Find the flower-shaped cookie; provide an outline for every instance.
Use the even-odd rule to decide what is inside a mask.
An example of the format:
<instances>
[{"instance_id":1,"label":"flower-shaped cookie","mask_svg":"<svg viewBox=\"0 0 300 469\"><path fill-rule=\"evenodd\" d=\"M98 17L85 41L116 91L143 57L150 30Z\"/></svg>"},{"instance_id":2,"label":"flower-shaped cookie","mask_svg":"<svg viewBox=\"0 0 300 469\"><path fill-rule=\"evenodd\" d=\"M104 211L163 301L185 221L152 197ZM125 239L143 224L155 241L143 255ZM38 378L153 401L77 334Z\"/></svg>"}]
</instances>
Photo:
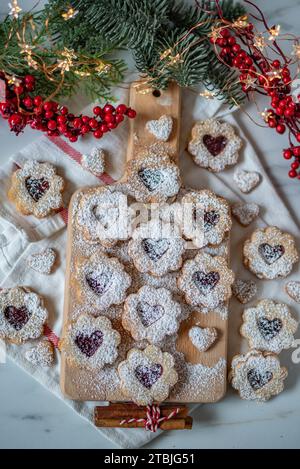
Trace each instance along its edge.
<instances>
[{"instance_id":1,"label":"flower-shaped cookie","mask_svg":"<svg viewBox=\"0 0 300 469\"><path fill-rule=\"evenodd\" d=\"M180 188L180 180L179 169L177 165L171 161L169 155L159 150L154 150L148 149L140 153L137 158L129 161L127 168L127 178L130 190L138 202L163 202L177 194Z\"/></svg>"},{"instance_id":2,"label":"flower-shaped cookie","mask_svg":"<svg viewBox=\"0 0 300 469\"><path fill-rule=\"evenodd\" d=\"M178 286L185 294L186 302L194 306L202 305L208 308L214 308L231 297L231 286L234 281L234 273L228 268L226 258L219 256L212 256L206 253L200 252L194 259L185 261L180 277L178 279Z\"/></svg>"},{"instance_id":3,"label":"flower-shaped cookie","mask_svg":"<svg viewBox=\"0 0 300 469\"><path fill-rule=\"evenodd\" d=\"M172 299L172 295L170 291L164 288L156 288L145 285L135 294L129 295L125 302L122 320L123 327L131 332L132 337L137 341L146 339L151 343L157 343L163 339L166 335L174 334L178 329L178 320L181 313L181 308L179 304Z\"/></svg>"},{"instance_id":4,"label":"flower-shaped cookie","mask_svg":"<svg viewBox=\"0 0 300 469\"><path fill-rule=\"evenodd\" d=\"M124 240L128 238L129 234L127 196L118 191L114 191L110 188L104 187L89 189L82 197L78 210L76 220L78 226L82 231L84 238L90 242L99 242L106 247L110 247L115 244L118 240Z\"/></svg>"},{"instance_id":5,"label":"flower-shaped cookie","mask_svg":"<svg viewBox=\"0 0 300 469\"><path fill-rule=\"evenodd\" d=\"M209 119L204 121L200 121L195 124L192 130L191 139L188 146L188 151L193 157L195 163L200 166L214 172L218 172L224 170L226 166L236 164L239 155L239 151L242 145L242 140L236 135L232 126L227 123L222 123L219 121L213 119Z\"/></svg>"},{"instance_id":6,"label":"flower-shaped cookie","mask_svg":"<svg viewBox=\"0 0 300 469\"><path fill-rule=\"evenodd\" d=\"M61 194L64 188L64 182L63 178L57 175L55 167L48 163L40 163L34 160L30 160L25 163L22 169L16 170L12 176L11 186L8 193L9 199L14 202L17 208L22 214L27 215L33 214L36 218L43 218L60 209L63 205L62 195Z\"/></svg>"},{"instance_id":7,"label":"flower-shaped cookie","mask_svg":"<svg viewBox=\"0 0 300 469\"><path fill-rule=\"evenodd\" d=\"M226 200L220 197L208 190L196 191L188 193L182 198L183 212L186 216L183 225L183 232L187 239L192 239L196 247L203 247L209 244L214 245L221 243L224 237L225 233L229 231L232 225L230 211L230 207Z\"/></svg>"},{"instance_id":8,"label":"flower-shaped cookie","mask_svg":"<svg viewBox=\"0 0 300 469\"><path fill-rule=\"evenodd\" d=\"M281 277L286 277L291 271L294 263L299 260L299 256L295 244L294 238L289 234L281 231L278 227L269 226L263 230L259 229L254 232L249 240L245 242L243 250L244 256L244 263L247 268L255 274L258 278L273 279Z\"/></svg>"},{"instance_id":9,"label":"flower-shaped cookie","mask_svg":"<svg viewBox=\"0 0 300 469\"><path fill-rule=\"evenodd\" d=\"M10 289L5 289L0 292L0 338L16 344L20 344L31 339L38 339L43 333L43 328L48 316L48 311L44 308L42 300L38 295L22 287L17 287Z\"/></svg>"},{"instance_id":10,"label":"flower-shaped cookie","mask_svg":"<svg viewBox=\"0 0 300 469\"><path fill-rule=\"evenodd\" d=\"M178 380L178 375L174 368L174 360L172 355L168 353L163 353L160 349L153 345L149 345L144 350L134 349L130 350L125 361L121 362L118 368L118 371L121 383L121 390L127 397L138 405L149 405L153 402L162 402L169 396L170 390Z\"/></svg>"},{"instance_id":11,"label":"flower-shaped cookie","mask_svg":"<svg viewBox=\"0 0 300 469\"><path fill-rule=\"evenodd\" d=\"M298 322L293 318L287 305L282 303L277 303L271 300L265 299L259 302L255 307L246 309L243 314L243 324L241 328L241 335L245 337L248 341L250 348L253 348L276 353L280 353L283 349L287 349L293 346L294 340L294 335L298 326Z\"/></svg>"},{"instance_id":12,"label":"flower-shaped cookie","mask_svg":"<svg viewBox=\"0 0 300 469\"><path fill-rule=\"evenodd\" d=\"M252 400L265 401L278 394L283 391L284 387L283 381L287 376L287 372L286 368L280 366L280 362L276 354L268 352L262 352L255 350L251 350L243 355L238 355L233 358L231 371L229 376L232 386L239 392L241 399Z\"/></svg>"},{"instance_id":13,"label":"flower-shaped cookie","mask_svg":"<svg viewBox=\"0 0 300 469\"><path fill-rule=\"evenodd\" d=\"M87 260L79 263L77 267L77 274L81 287L77 292L79 297L85 302L97 309L103 310L114 304L120 304L126 299L126 291L131 284L131 279L130 275L126 273L123 266L117 258L109 257L103 253L96 253Z\"/></svg>"},{"instance_id":14,"label":"flower-shaped cookie","mask_svg":"<svg viewBox=\"0 0 300 469\"><path fill-rule=\"evenodd\" d=\"M128 251L136 268L141 272L148 272L155 276L161 276L170 271L178 270L182 264L182 255L184 250L185 242L180 236L178 229L170 224L166 224L157 219L154 219L147 223L141 224L133 233L132 238L128 244Z\"/></svg>"},{"instance_id":15,"label":"flower-shaped cookie","mask_svg":"<svg viewBox=\"0 0 300 469\"><path fill-rule=\"evenodd\" d=\"M121 341L120 333L113 329L109 319L102 316L95 318L88 314L82 314L77 319L69 325L65 336L61 342L61 347L66 356L68 361L80 367L94 370L101 369L107 364L112 364L116 359L118 355L118 346Z\"/></svg>"}]
</instances>

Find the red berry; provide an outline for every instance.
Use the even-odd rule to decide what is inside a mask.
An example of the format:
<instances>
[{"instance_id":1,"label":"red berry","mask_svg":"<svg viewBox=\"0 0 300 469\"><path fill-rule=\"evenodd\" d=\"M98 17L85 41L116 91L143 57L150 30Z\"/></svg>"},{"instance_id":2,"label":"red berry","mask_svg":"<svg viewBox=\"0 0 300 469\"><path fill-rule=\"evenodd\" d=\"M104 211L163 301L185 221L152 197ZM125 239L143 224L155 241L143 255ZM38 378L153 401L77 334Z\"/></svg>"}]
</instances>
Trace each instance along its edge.
<instances>
[{"instance_id":1,"label":"red berry","mask_svg":"<svg viewBox=\"0 0 300 469\"><path fill-rule=\"evenodd\" d=\"M282 80L284 84L288 85L291 81L291 80L290 76L286 76L285 78L284 76Z\"/></svg>"},{"instance_id":2,"label":"red berry","mask_svg":"<svg viewBox=\"0 0 300 469\"><path fill-rule=\"evenodd\" d=\"M108 132L109 129L107 125L105 124L101 124L100 128L99 128L102 133L104 133ZM117 115L116 118L118 117Z\"/></svg>"},{"instance_id":3,"label":"red berry","mask_svg":"<svg viewBox=\"0 0 300 469\"><path fill-rule=\"evenodd\" d=\"M22 95L24 92L24 87L21 85L17 85L19 86L14 86L14 90L15 94L20 95Z\"/></svg>"},{"instance_id":4,"label":"red berry","mask_svg":"<svg viewBox=\"0 0 300 469\"><path fill-rule=\"evenodd\" d=\"M109 113L105 115L104 118L105 122L110 123L114 123L115 121L115 116L113 114Z\"/></svg>"},{"instance_id":5,"label":"red berry","mask_svg":"<svg viewBox=\"0 0 300 469\"><path fill-rule=\"evenodd\" d=\"M284 67L282 71L282 76L287 76L285 77L290 76L290 72L288 68Z\"/></svg>"},{"instance_id":6,"label":"red berry","mask_svg":"<svg viewBox=\"0 0 300 469\"><path fill-rule=\"evenodd\" d=\"M228 43L231 47L232 46L236 44L236 39L232 36L228 38Z\"/></svg>"},{"instance_id":7,"label":"red berry","mask_svg":"<svg viewBox=\"0 0 300 469\"><path fill-rule=\"evenodd\" d=\"M62 106L60 109L61 114L63 115L67 115L68 113L68 108L66 106Z\"/></svg>"},{"instance_id":8,"label":"red berry","mask_svg":"<svg viewBox=\"0 0 300 469\"><path fill-rule=\"evenodd\" d=\"M73 122L74 129L75 128L80 129L82 125L82 120L79 118L75 118Z\"/></svg>"},{"instance_id":9,"label":"red berry","mask_svg":"<svg viewBox=\"0 0 300 469\"><path fill-rule=\"evenodd\" d=\"M239 67L239 66L241 63L239 58L236 57L234 58L232 63L234 67Z\"/></svg>"},{"instance_id":10,"label":"red berry","mask_svg":"<svg viewBox=\"0 0 300 469\"><path fill-rule=\"evenodd\" d=\"M90 119L90 117L85 115L83 117L82 115L82 119L81 117L83 123L86 124L88 124Z\"/></svg>"},{"instance_id":11,"label":"red berry","mask_svg":"<svg viewBox=\"0 0 300 469\"><path fill-rule=\"evenodd\" d=\"M46 111L52 111L52 103L50 102L45 102L43 106L43 109Z\"/></svg>"},{"instance_id":12,"label":"red berry","mask_svg":"<svg viewBox=\"0 0 300 469\"><path fill-rule=\"evenodd\" d=\"M53 111L48 111L46 112L45 113L45 118L47 119L51 119L54 115Z\"/></svg>"},{"instance_id":13,"label":"red berry","mask_svg":"<svg viewBox=\"0 0 300 469\"><path fill-rule=\"evenodd\" d=\"M117 124L113 122L109 122L107 125L109 129L113 129L117 127Z\"/></svg>"},{"instance_id":14,"label":"red berry","mask_svg":"<svg viewBox=\"0 0 300 469\"><path fill-rule=\"evenodd\" d=\"M211 44L215 44L216 41L213 37L209 37L211 38L209 39Z\"/></svg>"},{"instance_id":15,"label":"red berry","mask_svg":"<svg viewBox=\"0 0 300 469\"><path fill-rule=\"evenodd\" d=\"M8 121L11 126L13 126L21 124L22 120L22 116L20 114L14 113L16 114L12 114L9 118Z\"/></svg>"},{"instance_id":16,"label":"red berry","mask_svg":"<svg viewBox=\"0 0 300 469\"><path fill-rule=\"evenodd\" d=\"M40 106L42 104L43 100L41 96L38 95L34 97L33 100L35 106Z\"/></svg>"},{"instance_id":17,"label":"red berry","mask_svg":"<svg viewBox=\"0 0 300 469\"><path fill-rule=\"evenodd\" d=\"M292 151L289 149L287 149L283 151L283 157L288 160L292 158Z\"/></svg>"},{"instance_id":18,"label":"red berry","mask_svg":"<svg viewBox=\"0 0 300 469\"><path fill-rule=\"evenodd\" d=\"M95 106L93 109L93 113L98 116L99 115L102 113L102 110L100 106Z\"/></svg>"},{"instance_id":19,"label":"red berry","mask_svg":"<svg viewBox=\"0 0 300 469\"><path fill-rule=\"evenodd\" d=\"M296 138L299 143L300 143L300 133L297 133Z\"/></svg>"},{"instance_id":20,"label":"red berry","mask_svg":"<svg viewBox=\"0 0 300 469\"><path fill-rule=\"evenodd\" d=\"M95 138L100 139L103 135L103 134L100 129L98 129L94 131L93 134Z\"/></svg>"},{"instance_id":21,"label":"red berry","mask_svg":"<svg viewBox=\"0 0 300 469\"><path fill-rule=\"evenodd\" d=\"M276 107L275 112L276 110L276 114L280 116L284 115L284 109L281 107Z\"/></svg>"},{"instance_id":22,"label":"red berry","mask_svg":"<svg viewBox=\"0 0 300 469\"><path fill-rule=\"evenodd\" d=\"M238 54L240 52L241 48L242 47L238 44L236 44L232 47L232 51L236 54Z\"/></svg>"},{"instance_id":23,"label":"red berry","mask_svg":"<svg viewBox=\"0 0 300 469\"><path fill-rule=\"evenodd\" d=\"M90 127L87 125L82 125L81 129L81 133L83 134L87 134L86 133L90 132Z\"/></svg>"},{"instance_id":24,"label":"red berry","mask_svg":"<svg viewBox=\"0 0 300 469\"><path fill-rule=\"evenodd\" d=\"M127 106L125 104L121 104L117 106L116 111L119 114L125 114L126 110L127 112Z\"/></svg>"},{"instance_id":25,"label":"red berry","mask_svg":"<svg viewBox=\"0 0 300 469\"><path fill-rule=\"evenodd\" d=\"M220 31L221 36L226 37L230 37L231 35L230 31L228 30L230 29L225 28Z\"/></svg>"},{"instance_id":26,"label":"red berry","mask_svg":"<svg viewBox=\"0 0 300 469\"><path fill-rule=\"evenodd\" d=\"M300 157L300 148L299 146L297 147L293 147L292 150L293 155L297 157Z\"/></svg>"},{"instance_id":27,"label":"red berry","mask_svg":"<svg viewBox=\"0 0 300 469\"><path fill-rule=\"evenodd\" d=\"M33 83L35 83L35 77L32 75L28 75L30 74L26 75L25 74L24 80L26 84Z\"/></svg>"},{"instance_id":28,"label":"red berry","mask_svg":"<svg viewBox=\"0 0 300 469\"><path fill-rule=\"evenodd\" d=\"M33 104L33 101L29 96L27 97L23 100L23 104L24 104L26 108L32 108Z\"/></svg>"},{"instance_id":29,"label":"red berry","mask_svg":"<svg viewBox=\"0 0 300 469\"><path fill-rule=\"evenodd\" d=\"M57 116L57 122L60 124L64 124L66 121L66 117L64 115L61 115Z\"/></svg>"},{"instance_id":30,"label":"red berry","mask_svg":"<svg viewBox=\"0 0 300 469\"><path fill-rule=\"evenodd\" d=\"M75 117L76 116L72 113L68 113L67 118L68 120L73 121Z\"/></svg>"},{"instance_id":31,"label":"red berry","mask_svg":"<svg viewBox=\"0 0 300 469\"><path fill-rule=\"evenodd\" d=\"M272 66L277 69L279 69L281 65L280 61L279 60L275 60L272 62Z\"/></svg>"},{"instance_id":32,"label":"red berry","mask_svg":"<svg viewBox=\"0 0 300 469\"><path fill-rule=\"evenodd\" d=\"M292 163L291 166L292 169L298 169L300 165L300 163L297 161L296 161Z\"/></svg>"},{"instance_id":33,"label":"red berry","mask_svg":"<svg viewBox=\"0 0 300 469\"><path fill-rule=\"evenodd\" d=\"M55 120L49 120L47 124L48 129L51 130L55 130L57 128L57 124Z\"/></svg>"},{"instance_id":34,"label":"red berry","mask_svg":"<svg viewBox=\"0 0 300 469\"><path fill-rule=\"evenodd\" d=\"M223 48L227 46L228 42L227 44L227 39L225 38L221 38L218 45Z\"/></svg>"},{"instance_id":35,"label":"red berry","mask_svg":"<svg viewBox=\"0 0 300 469\"><path fill-rule=\"evenodd\" d=\"M275 128L277 126L277 122L276 119L272 118L269 118L268 123L269 127L271 128Z\"/></svg>"},{"instance_id":36,"label":"red berry","mask_svg":"<svg viewBox=\"0 0 300 469\"><path fill-rule=\"evenodd\" d=\"M69 139L71 143L72 142L76 142L78 139L79 138L75 135L70 135Z\"/></svg>"},{"instance_id":37,"label":"red berry","mask_svg":"<svg viewBox=\"0 0 300 469\"><path fill-rule=\"evenodd\" d=\"M291 170L290 170L288 174L290 178L294 178L297 177L297 172L293 169Z\"/></svg>"},{"instance_id":38,"label":"red berry","mask_svg":"<svg viewBox=\"0 0 300 469\"><path fill-rule=\"evenodd\" d=\"M129 108L127 112L127 116L130 118L135 118L136 116L136 111L130 108Z\"/></svg>"},{"instance_id":39,"label":"red berry","mask_svg":"<svg viewBox=\"0 0 300 469\"><path fill-rule=\"evenodd\" d=\"M91 118L89 121L89 125L92 129L96 129L98 126L98 122L95 118Z\"/></svg>"},{"instance_id":40,"label":"red berry","mask_svg":"<svg viewBox=\"0 0 300 469\"><path fill-rule=\"evenodd\" d=\"M246 65L251 66L253 63L253 61L251 57L247 57L245 60Z\"/></svg>"},{"instance_id":41,"label":"red berry","mask_svg":"<svg viewBox=\"0 0 300 469\"><path fill-rule=\"evenodd\" d=\"M289 108L287 108L284 112L284 116L287 118L291 118L294 114L295 111L293 109ZM300 133L299 136L300 138Z\"/></svg>"},{"instance_id":42,"label":"red berry","mask_svg":"<svg viewBox=\"0 0 300 469\"><path fill-rule=\"evenodd\" d=\"M276 128L277 133L282 134L284 134L286 130L286 128L284 124L278 124Z\"/></svg>"},{"instance_id":43,"label":"red berry","mask_svg":"<svg viewBox=\"0 0 300 469\"><path fill-rule=\"evenodd\" d=\"M110 104L106 104L103 109L103 111L105 114L108 113L114 112L115 110L114 106L113 106Z\"/></svg>"},{"instance_id":44,"label":"red berry","mask_svg":"<svg viewBox=\"0 0 300 469\"><path fill-rule=\"evenodd\" d=\"M33 83L27 83L29 84L25 84L25 86L26 90L30 92L34 91L35 87Z\"/></svg>"},{"instance_id":45,"label":"red berry","mask_svg":"<svg viewBox=\"0 0 300 469\"><path fill-rule=\"evenodd\" d=\"M63 123L58 126L58 130L63 134L67 131L67 125Z\"/></svg>"},{"instance_id":46,"label":"red berry","mask_svg":"<svg viewBox=\"0 0 300 469\"><path fill-rule=\"evenodd\" d=\"M119 114L115 116L115 122L118 124L124 120L124 116L120 114Z\"/></svg>"},{"instance_id":47,"label":"red berry","mask_svg":"<svg viewBox=\"0 0 300 469\"><path fill-rule=\"evenodd\" d=\"M232 50L228 47L224 47L222 52L223 52L224 55L227 56L225 55L230 55L231 51Z\"/></svg>"}]
</instances>

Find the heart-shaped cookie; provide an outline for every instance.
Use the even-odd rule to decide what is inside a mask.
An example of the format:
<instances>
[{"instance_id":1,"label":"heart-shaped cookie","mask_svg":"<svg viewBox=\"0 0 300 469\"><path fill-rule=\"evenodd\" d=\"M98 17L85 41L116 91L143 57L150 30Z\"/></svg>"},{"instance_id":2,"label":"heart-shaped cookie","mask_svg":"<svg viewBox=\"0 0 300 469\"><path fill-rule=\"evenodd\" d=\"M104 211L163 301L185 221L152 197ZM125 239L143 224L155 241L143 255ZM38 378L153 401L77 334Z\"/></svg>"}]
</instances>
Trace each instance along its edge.
<instances>
[{"instance_id":1,"label":"heart-shaped cookie","mask_svg":"<svg viewBox=\"0 0 300 469\"><path fill-rule=\"evenodd\" d=\"M6 307L3 313L6 320L16 331L20 331L26 324L29 320L30 316L30 314L26 306L22 306L19 308L15 306L11 305Z\"/></svg>"},{"instance_id":2,"label":"heart-shaped cookie","mask_svg":"<svg viewBox=\"0 0 300 469\"><path fill-rule=\"evenodd\" d=\"M101 345L103 341L103 335L102 331L98 330L95 330L91 335L87 335L82 333L78 334L75 339L75 342L80 351L89 358L93 356L97 351Z\"/></svg>"},{"instance_id":3,"label":"heart-shaped cookie","mask_svg":"<svg viewBox=\"0 0 300 469\"><path fill-rule=\"evenodd\" d=\"M204 352L208 350L215 342L217 339L218 334L216 329L212 327L202 328L198 326L193 326L189 331L189 337L192 343L200 352Z\"/></svg>"},{"instance_id":4,"label":"heart-shaped cookie","mask_svg":"<svg viewBox=\"0 0 300 469\"><path fill-rule=\"evenodd\" d=\"M144 250L150 259L155 262L159 260L166 253L169 248L170 244L169 240L166 238L156 239L148 238L143 240L142 241L142 245Z\"/></svg>"},{"instance_id":5,"label":"heart-shaped cookie","mask_svg":"<svg viewBox=\"0 0 300 469\"><path fill-rule=\"evenodd\" d=\"M250 385L254 390L258 390L262 388L272 380L273 376L272 372L268 371L263 372L255 369L252 369L248 371L247 376L248 381Z\"/></svg>"},{"instance_id":6,"label":"heart-shaped cookie","mask_svg":"<svg viewBox=\"0 0 300 469\"><path fill-rule=\"evenodd\" d=\"M285 287L286 291L291 298L298 303L300 303L300 282L298 281L290 281L288 282L287 282Z\"/></svg>"},{"instance_id":7,"label":"heart-shaped cookie","mask_svg":"<svg viewBox=\"0 0 300 469\"><path fill-rule=\"evenodd\" d=\"M228 142L228 140L225 136L221 135L220 135L216 137L211 136L213 135L205 134L202 139L203 143L212 156L216 156L220 154L224 149L226 146Z\"/></svg>"},{"instance_id":8,"label":"heart-shaped cookie","mask_svg":"<svg viewBox=\"0 0 300 469\"><path fill-rule=\"evenodd\" d=\"M232 208L232 213L234 216L242 226L248 226L259 214L259 207L257 204L253 203L236 203Z\"/></svg>"},{"instance_id":9,"label":"heart-shaped cookie","mask_svg":"<svg viewBox=\"0 0 300 469\"><path fill-rule=\"evenodd\" d=\"M171 134L173 125L173 121L172 117L167 115L163 115L157 120L151 120L146 123L146 128L148 132L149 132L156 137L156 139L167 142Z\"/></svg>"},{"instance_id":10,"label":"heart-shaped cookie","mask_svg":"<svg viewBox=\"0 0 300 469\"><path fill-rule=\"evenodd\" d=\"M165 314L165 310L164 309L161 305L157 304L158 305L150 305L149 303L145 302L140 302L137 307L137 311L142 323L144 327L148 327L155 323L156 322Z\"/></svg>"},{"instance_id":11,"label":"heart-shaped cookie","mask_svg":"<svg viewBox=\"0 0 300 469\"><path fill-rule=\"evenodd\" d=\"M29 194L35 202L38 202L48 190L50 186L49 182L43 177L38 179L36 178L28 177L25 182L25 186Z\"/></svg>"},{"instance_id":12,"label":"heart-shaped cookie","mask_svg":"<svg viewBox=\"0 0 300 469\"><path fill-rule=\"evenodd\" d=\"M98 295L103 295L109 286L110 282L111 276L109 273L103 272L91 272L86 275L86 281L92 291Z\"/></svg>"},{"instance_id":13,"label":"heart-shaped cookie","mask_svg":"<svg viewBox=\"0 0 300 469\"><path fill-rule=\"evenodd\" d=\"M260 180L260 174L256 172L252 171L239 170L237 169L234 174L234 181L237 185L240 190L244 193L248 193L250 192L259 184Z\"/></svg>"},{"instance_id":14,"label":"heart-shaped cookie","mask_svg":"<svg viewBox=\"0 0 300 469\"><path fill-rule=\"evenodd\" d=\"M94 148L91 152L90 154L82 155L81 162L82 166L87 170L96 176L99 176L103 174L105 169L105 155L106 157L104 150L100 148Z\"/></svg>"},{"instance_id":15,"label":"heart-shaped cookie","mask_svg":"<svg viewBox=\"0 0 300 469\"><path fill-rule=\"evenodd\" d=\"M218 272L212 271L208 273L206 273L202 271L196 271L193 275L193 280L195 284L202 294L205 295L210 291L213 290L219 281L220 280L220 276Z\"/></svg>"},{"instance_id":16,"label":"heart-shaped cookie","mask_svg":"<svg viewBox=\"0 0 300 469\"><path fill-rule=\"evenodd\" d=\"M270 341L271 340L277 336L281 330L283 326L282 320L278 318L270 319L266 318L268 317L262 317L257 320L257 326L259 331L263 337L266 341Z\"/></svg>"},{"instance_id":17,"label":"heart-shaped cookie","mask_svg":"<svg viewBox=\"0 0 300 469\"><path fill-rule=\"evenodd\" d=\"M56 255L55 251L51 248L48 248L43 251L39 253L33 254L28 258L27 262L29 266L29 267L38 272L44 274L49 275L51 272L56 259Z\"/></svg>"},{"instance_id":18,"label":"heart-shaped cookie","mask_svg":"<svg viewBox=\"0 0 300 469\"><path fill-rule=\"evenodd\" d=\"M240 303L245 304L251 301L251 300L257 293L257 286L255 282L251 280L249 281L238 279L237 279L232 286L232 290L233 294L237 299Z\"/></svg>"},{"instance_id":19,"label":"heart-shaped cookie","mask_svg":"<svg viewBox=\"0 0 300 469\"><path fill-rule=\"evenodd\" d=\"M157 363L150 366L144 365L140 365L136 368L134 372L136 377L141 384L146 388L149 389L153 386L161 376L163 372L163 367L159 364Z\"/></svg>"}]
</instances>

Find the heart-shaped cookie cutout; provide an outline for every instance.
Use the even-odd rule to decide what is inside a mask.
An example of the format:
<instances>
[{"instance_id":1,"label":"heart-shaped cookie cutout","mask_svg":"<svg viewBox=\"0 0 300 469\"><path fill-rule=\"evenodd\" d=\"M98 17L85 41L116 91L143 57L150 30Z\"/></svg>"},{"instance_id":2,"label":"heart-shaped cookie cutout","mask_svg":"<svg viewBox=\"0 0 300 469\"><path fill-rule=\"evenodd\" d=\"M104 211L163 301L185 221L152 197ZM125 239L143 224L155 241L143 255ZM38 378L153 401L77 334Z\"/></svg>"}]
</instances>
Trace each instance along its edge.
<instances>
[{"instance_id":1,"label":"heart-shaped cookie cutout","mask_svg":"<svg viewBox=\"0 0 300 469\"><path fill-rule=\"evenodd\" d=\"M218 272L214 271L212 271L208 273L206 273L202 271L195 271L192 277L195 284L199 290L200 290L201 294L206 295L215 288L220 279L220 276Z\"/></svg>"},{"instance_id":2,"label":"heart-shaped cookie cutout","mask_svg":"<svg viewBox=\"0 0 300 469\"><path fill-rule=\"evenodd\" d=\"M110 283L111 278L111 274L107 272L91 272L86 275L86 281L92 291L98 295L103 295L108 288Z\"/></svg>"},{"instance_id":3,"label":"heart-shaped cookie cutout","mask_svg":"<svg viewBox=\"0 0 300 469\"><path fill-rule=\"evenodd\" d=\"M189 331L189 337L192 343L200 352L204 352L208 350L215 342L217 339L217 331L216 329L212 327L202 328L198 326L193 326Z\"/></svg>"},{"instance_id":4,"label":"heart-shaped cookie cutout","mask_svg":"<svg viewBox=\"0 0 300 469\"><path fill-rule=\"evenodd\" d=\"M280 245L271 246L271 245L267 243L264 243L260 245L258 249L259 253L268 265L272 265L274 263L283 256L285 251L284 246Z\"/></svg>"},{"instance_id":5,"label":"heart-shaped cookie cutout","mask_svg":"<svg viewBox=\"0 0 300 469\"><path fill-rule=\"evenodd\" d=\"M173 121L172 117L167 115L163 115L157 120L151 120L146 123L146 128L148 132L149 132L156 137L156 139L167 142L171 134L173 125Z\"/></svg>"},{"instance_id":6,"label":"heart-shaped cookie cutout","mask_svg":"<svg viewBox=\"0 0 300 469\"><path fill-rule=\"evenodd\" d=\"M220 154L225 148L228 142L228 140L225 136L221 135L214 137L211 135L208 134L204 135L202 140L204 145L212 156L216 156Z\"/></svg>"},{"instance_id":7,"label":"heart-shaped cookie cutout","mask_svg":"<svg viewBox=\"0 0 300 469\"><path fill-rule=\"evenodd\" d=\"M150 326L156 322L163 316L164 316L165 312L164 308L160 305L150 305L149 303L145 302L140 302L137 306L137 311L140 318L143 326L145 327L149 327Z\"/></svg>"},{"instance_id":8,"label":"heart-shaped cookie cutout","mask_svg":"<svg viewBox=\"0 0 300 469\"><path fill-rule=\"evenodd\" d=\"M115 223L117 223L120 215L119 211L119 207L111 206L112 207L106 205L105 203L105 207L97 205L93 207L92 212L97 221L101 224L104 229L107 229Z\"/></svg>"},{"instance_id":9,"label":"heart-shaped cookie cutout","mask_svg":"<svg viewBox=\"0 0 300 469\"><path fill-rule=\"evenodd\" d=\"M162 172L160 170L156 169L145 168L138 171L138 175L144 185L148 190L150 192L151 192L155 191L160 184L164 181L164 176Z\"/></svg>"},{"instance_id":10,"label":"heart-shaped cookie cutout","mask_svg":"<svg viewBox=\"0 0 300 469\"><path fill-rule=\"evenodd\" d=\"M50 248L47 248L47 249L39 253L33 254L29 257L27 262L30 267L31 268L36 271L43 274L49 275L51 272L56 259L56 254L54 250Z\"/></svg>"},{"instance_id":11,"label":"heart-shaped cookie cutout","mask_svg":"<svg viewBox=\"0 0 300 469\"><path fill-rule=\"evenodd\" d=\"M26 324L29 320L30 318L30 314L26 306L17 307L12 305L10 305L5 308L3 313L6 320L16 331L20 331Z\"/></svg>"},{"instance_id":12,"label":"heart-shaped cookie cutout","mask_svg":"<svg viewBox=\"0 0 300 469\"><path fill-rule=\"evenodd\" d=\"M156 239L148 238L142 240L142 246L145 252L151 260L155 262L159 260L166 253L169 248L170 244L169 240L166 238Z\"/></svg>"},{"instance_id":13,"label":"heart-shaped cookie cutout","mask_svg":"<svg viewBox=\"0 0 300 469\"><path fill-rule=\"evenodd\" d=\"M248 381L251 387L256 391L261 389L262 388L272 380L273 376L272 372L268 371L263 372L255 369L252 369L248 371L247 376Z\"/></svg>"},{"instance_id":14,"label":"heart-shaped cookie cutout","mask_svg":"<svg viewBox=\"0 0 300 469\"><path fill-rule=\"evenodd\" d=\"M218 223L220 219L220 216L218 212L214 210L210 210L212 211L205 211L204 216L204 229L205 231L209 231L215 227Z\"/></svg>"},{"instance_id":15,"label":"heart-shaped cookie cutout","mask_svg":"<svg viewBox=\"0 0 300 469\"><path fill-rule=\"evenodd\" d=\"M261 335L263 336L264 340L269 341L270 341L279 334L283 326L282 320L278 318L270 319L266 318L268 317L262 317L257 320L257 326Z\"/></svg>"},{"instance_id":16,"label":"heart-shaped cookie cutout","mask_svg":"<svg viewBox=\"0 0 300 469\"><path fill-rule=\"evenodd\" d=\"M136 368L134 372L136 377L138 380L145 388L150 389L157 381L162 375L163 371L163 367L159 364L154 364L149 366L145 365L140 365Z\"/></svg>"},{"instance_id":17,"label":"heart-shaped cookie cutout","mask_svg":"<svg viewBox=\"0 0 300 469\"><path fill-rule=\"evenodd\" d=\"M95 330L91 335L87 335L82 333L78 334L75 339L75 343L80 350L83 354L90 358L94 355L102 344L103 342L103 335L102 331L98 330Z\"/></svg>"},{"instance_id":18,"label":"heart-shaped cookie cutout","mask_svg":"<svg viewBox=\"0 0 300 469\"><path fill-rule=\"evenodd\" d=\"M28 177L25 182L25 186L29 194L35 202L38 202L44 195L49 189L50 185L48 181L43 177L38 179L36 178Z\"/></svg>"},{"instance_id":19,"label":"heart-shaped cookie cutout","mask_svg":"<svg viewBox=\"0 0 300 469\"><path fill-rule=\"evenodd\" d=\"M250 192L259 184L260 180L260 174L256 172L252 172L243 170L236 170L234 174L234 180L240 190L244 193L248 193Z\"/></svg>"}]
</instances>

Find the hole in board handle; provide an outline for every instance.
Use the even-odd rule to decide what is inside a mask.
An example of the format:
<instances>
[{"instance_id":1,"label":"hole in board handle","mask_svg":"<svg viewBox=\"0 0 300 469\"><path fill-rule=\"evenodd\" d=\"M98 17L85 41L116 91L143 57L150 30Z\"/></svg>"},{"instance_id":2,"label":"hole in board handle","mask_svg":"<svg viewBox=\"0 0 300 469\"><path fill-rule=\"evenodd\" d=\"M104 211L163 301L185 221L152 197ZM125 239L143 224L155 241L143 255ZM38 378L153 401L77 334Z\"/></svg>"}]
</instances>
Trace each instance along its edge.
<instances>
[{"instance_id":1,"label":"hole in board handle","mask_svg":"<svg viewBox=\"0 0 300 469\"><path fill-rule=\"evenodd\" d=\"M154 91L153 89L152 95L157 98L161 96L161 94L160 90L156 89Z\"/></svg>"}]
</instances>

